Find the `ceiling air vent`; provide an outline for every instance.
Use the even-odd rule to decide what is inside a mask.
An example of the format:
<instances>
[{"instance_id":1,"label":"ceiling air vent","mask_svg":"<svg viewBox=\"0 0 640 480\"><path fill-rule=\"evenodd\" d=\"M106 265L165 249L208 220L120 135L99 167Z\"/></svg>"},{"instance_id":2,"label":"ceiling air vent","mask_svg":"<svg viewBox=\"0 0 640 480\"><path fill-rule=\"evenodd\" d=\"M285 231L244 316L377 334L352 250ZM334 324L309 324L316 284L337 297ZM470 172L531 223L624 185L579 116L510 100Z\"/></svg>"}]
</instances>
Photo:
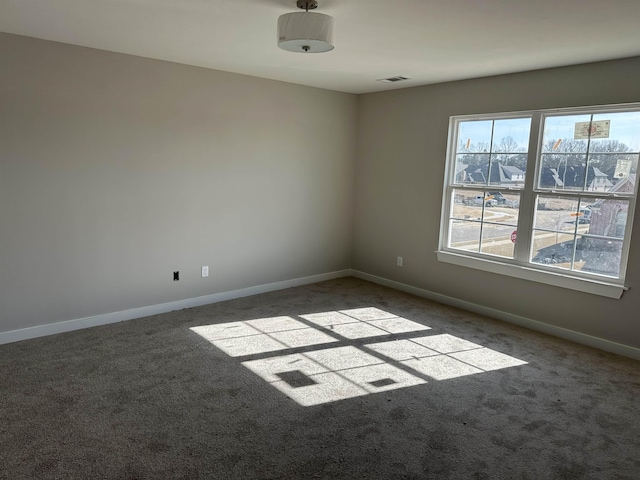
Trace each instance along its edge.
<instances>
[{"instance_id":1,"label":"ceiling air vent","mask_svg":"<svg viewBox=\"0 0 640 480\"><path fill-rule=\"evenodd\" d=\"M386 83L392 83L402 81L410 79L409 78L402 76L394 76L396 77L392 77L376 80L378 81Z\"/></svg>"}]
</instances>

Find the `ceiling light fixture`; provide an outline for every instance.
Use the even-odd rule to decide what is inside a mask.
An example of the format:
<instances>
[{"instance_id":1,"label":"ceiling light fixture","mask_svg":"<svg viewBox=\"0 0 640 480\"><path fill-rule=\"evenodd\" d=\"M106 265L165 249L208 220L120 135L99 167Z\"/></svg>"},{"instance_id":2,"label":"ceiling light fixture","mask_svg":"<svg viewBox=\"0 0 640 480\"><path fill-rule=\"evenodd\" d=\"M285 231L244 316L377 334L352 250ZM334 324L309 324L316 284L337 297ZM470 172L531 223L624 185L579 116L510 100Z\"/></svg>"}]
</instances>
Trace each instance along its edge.
<instances>
[{"instance_id":1,"label":"ceiling light fixture","mask_svg":"<svg viewBox=\"0 0 640 480\"><path fill-rule=\"evenodd\" d=\"M295 12L281 15L278 20L278 46L282 49L293 52L304 53L319 53L333 50L333 34L334 18L328 15L308 11L317 8L318 4L317 0L297 0L297 6L306 12Z\"/></svg>"}]
</instances>

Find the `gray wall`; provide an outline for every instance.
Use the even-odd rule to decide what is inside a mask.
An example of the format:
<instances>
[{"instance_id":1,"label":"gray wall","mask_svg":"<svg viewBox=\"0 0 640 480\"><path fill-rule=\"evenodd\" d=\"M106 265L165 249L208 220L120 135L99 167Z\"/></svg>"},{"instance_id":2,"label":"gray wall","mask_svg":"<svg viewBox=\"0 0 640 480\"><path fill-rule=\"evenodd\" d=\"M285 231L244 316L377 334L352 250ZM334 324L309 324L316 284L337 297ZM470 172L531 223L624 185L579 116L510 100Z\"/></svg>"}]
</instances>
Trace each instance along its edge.
<instances>
[{"instance_id":1,"label":"gray wall","mask_svg":"<svg viewBox=\"0 0 640 480\"><path fill-rule=\"evenodd\" d=\"M357 96L4 34L0 34L0 332L118 311L350 268L353 184L356 142ZM200 278L200 266L210 265L210 277ZM180 270L181 281L172 282L172 271Z\"/></svg>"},{"instance_id":2,"label":"gray wall","mask_svg":"<svg viewBox=\"0 0 640 480\"><path fill-rule=\"evenodd\" d=\"M640 306L640 215L636 216L627 280L631 289L618 301L436 262L448 121L450 115L640 101L640 58L429 86L361 96L343 94L0 33L0 332L162 303L350 268L510 313L640 348L640 330L635 322ZM210 265L210 278L200 279L201 265ZM181 282L172 282L172 271L181 270ZM394 266L397 255L404 256L404 268Z\"/></svg>"},{"instance_id":3,"label":"gray wall","mask_svg":"<svg viewBox=\"0 0 640 480\"><path fill-rule=\"evenodd\" d=\"M437 248L449 117L460 114L485 113L640 101L640 58L531 72L399 90L361 96L359 103L359 134L352 267L357 270L484 306L634 347L640 348L640 329L638 325L640 306L640 213L636 215L626 283L631 288L619 301L438 262L434 252ZM404 267L395 267L396 256L404 256Z\"/></svg>"}]
</instances>

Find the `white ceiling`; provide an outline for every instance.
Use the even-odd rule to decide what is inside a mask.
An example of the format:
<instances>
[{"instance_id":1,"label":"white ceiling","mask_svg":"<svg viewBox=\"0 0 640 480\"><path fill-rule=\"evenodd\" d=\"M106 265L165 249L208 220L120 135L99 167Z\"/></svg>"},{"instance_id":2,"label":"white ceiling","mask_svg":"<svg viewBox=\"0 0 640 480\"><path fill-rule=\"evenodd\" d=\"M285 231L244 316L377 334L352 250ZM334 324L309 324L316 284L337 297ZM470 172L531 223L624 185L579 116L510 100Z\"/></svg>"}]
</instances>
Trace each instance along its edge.
<instances>
[{"instance_id":1,"label":"white ceiling","mask_svg":"<svg viewBox=\"0 0 640 480\"><path fill-rule=\"evenodd\" d=\"M280 50L276 44L276 23L279 15L298 10L294 0L0 0L0 31L112 51L352 93L365 93L491 75L640 55L640 0L320 0L317 11L335 17L335 50L319 54L299 54ZM398 75L409 77L408 81L385 85L375 80Z\"/></svg>"}]
</instances>

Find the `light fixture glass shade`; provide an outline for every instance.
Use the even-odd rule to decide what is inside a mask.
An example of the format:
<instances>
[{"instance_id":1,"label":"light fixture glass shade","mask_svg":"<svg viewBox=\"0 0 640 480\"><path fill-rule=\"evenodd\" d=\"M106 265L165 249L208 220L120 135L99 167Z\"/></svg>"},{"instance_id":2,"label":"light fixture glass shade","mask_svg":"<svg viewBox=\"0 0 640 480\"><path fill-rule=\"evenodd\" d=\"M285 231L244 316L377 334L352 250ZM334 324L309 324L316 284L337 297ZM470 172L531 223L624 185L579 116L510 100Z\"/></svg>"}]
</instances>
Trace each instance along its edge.
<instances>
[{"instance_id":1,"label":"light fixture glass shade","mask_svg":"<svg viewBox=\"0 0 640 480\"><path fill-rule=\"evenodd\" d=\"M294 12L286 14L280 16L278 20L278 46L283 49L289 51L303 53L318 53L330 51L334 48L333 41L333 32L334 20L332 16L314 12Z\"/></svg>"}]
</instances>

